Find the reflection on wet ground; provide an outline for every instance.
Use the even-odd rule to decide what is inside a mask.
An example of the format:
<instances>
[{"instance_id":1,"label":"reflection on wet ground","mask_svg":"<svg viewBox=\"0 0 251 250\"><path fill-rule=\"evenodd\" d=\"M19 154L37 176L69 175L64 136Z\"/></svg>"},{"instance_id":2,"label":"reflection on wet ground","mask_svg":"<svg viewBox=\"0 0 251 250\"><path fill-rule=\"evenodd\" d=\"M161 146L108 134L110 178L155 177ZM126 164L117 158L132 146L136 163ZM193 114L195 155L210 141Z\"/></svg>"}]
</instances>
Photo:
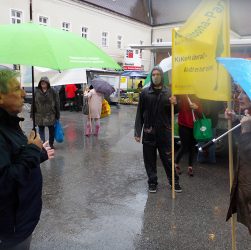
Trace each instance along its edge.
<instances>
[{"instance_id":1,"label":"reflection on wet ground","mask_svg":"<svg viewBox=\"0 0 251 250\"><path fill-rule=\"evenodd\" d=\"M177 195L174 201L171 197L171 192L167 185L166 178L160 163L158 168L159 182L159 188L157 194L148 194L146 178L143 162L141 144L134 143L133 130L136 107L132 106L121 106L121 108L112 107L112 115L101 120L101 129L100 136L87 138L84 135L84 116L80 113L62 111L61 119L65 133L65 142L61 144L55 144L56 150L56 158L49 162L42 164L44 182L43 197L43 209L40 222L34 234L31 249L42 250L65 249L88 250L122 250L189 249L231 249L231 227L229 222L225 222L226 213L229 200L229 188L227 162L223 157L218 159L217 165L195 165L195 175L192 179L185 174L185 162L181 166L184 172L181 176L181 184L184 192ZM237 249L251 249L251 241L246 228L238 223L237 228ZM23 129L28 132L31 127L31 120L27 118L23 125ZM26 111L25 116L29 117Z\"/></svg>"}]
</instances>

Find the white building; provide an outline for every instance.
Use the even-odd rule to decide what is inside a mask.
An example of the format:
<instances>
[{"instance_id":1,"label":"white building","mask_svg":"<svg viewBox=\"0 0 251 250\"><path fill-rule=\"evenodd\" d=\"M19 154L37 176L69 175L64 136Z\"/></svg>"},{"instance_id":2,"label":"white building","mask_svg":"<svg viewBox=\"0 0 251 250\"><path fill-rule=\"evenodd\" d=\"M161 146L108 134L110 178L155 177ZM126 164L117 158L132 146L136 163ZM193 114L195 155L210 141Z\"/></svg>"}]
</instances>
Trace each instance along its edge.
<instances>
[{"instance_id":1,"label":"white building","mask_svg":"<svg viewBox=\"0 0 251 250\"><path fill-rule=\"evenodd\" d=\"M198 1L192 0L179 0L183 3L175 3L180 1L162 0L143 0L139 1L113 0L32 0L33 18L33 22L74 32L90 40L100 47L117 61L121 66L124 62L124 56L126 49L130 46L135 49L142 50L142 63L144 70L148 71L154 64L159 62L163 57L167 57L171 50L166 49L171 46L171 34L172 28L180 26L192 12L198 3ZM30 21L30 0L0 0L1 11L0 20L0 24L4 24L26 22ZM244 36L250 39L250 30L242 25L247 17L249 5L242 1L240 5L232 0L231 3L233 7L230 15L236 18L232 20L234 29L237 33L231 31L231 38L235 40L231 44L250 43L250 41L240 39ZM244 13L241 17L235 15L239 13ZM181 4L186 7L180 9ZM160 11L154 13L154 9ZM250 48L247 54L251 54ZM167 24L173 22L172 26ZM237 49L237 54L240 53Z\"/></svg>"},{"instance_id":2,"label":"white building","mask_svg":"<svg viewBox=\"0 0 251 250\"><path fill-rule=\"evenodd\" d=\"M100 47L107 53L115 59L119 64L123 64L125 49L131 44L138 45L147 44L151 44L151 26L133 20L114 13L112 13L79 1L67 0L32 0L33 18L33 22L40 23L40 24L62 29L76 33L84 37L93 42ZM0 24L4 24L26 22L30 21L30 0L0 0L1 11L0 20ZM149 70L150 66L150 51L144 51L142 57L142 63L145 70Z\"/></svg>"}]
</instances>

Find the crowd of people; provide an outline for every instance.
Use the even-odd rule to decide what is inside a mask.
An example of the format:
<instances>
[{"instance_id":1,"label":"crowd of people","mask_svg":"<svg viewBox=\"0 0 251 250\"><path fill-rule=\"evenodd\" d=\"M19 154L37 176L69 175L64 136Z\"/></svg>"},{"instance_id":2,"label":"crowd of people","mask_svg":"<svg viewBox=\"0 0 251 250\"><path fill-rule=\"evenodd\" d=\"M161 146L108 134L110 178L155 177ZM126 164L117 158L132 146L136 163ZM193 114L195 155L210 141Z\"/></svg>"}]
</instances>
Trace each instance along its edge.
<instances>
[{"instance_id":1,"label":"crowd of people","mask_svg":"<svg viewBox=\"0 0 251 250\"><path fill-rule=\"evenodd\" d=\"M151 73L151 82L150 87L144 88L140 96L135 123L135 141L141 142L141 134L143 134L142 140L144 161L146 172L148 176L149 192L156 192L158 183L157 180L156 155L157 149L161 159L170 185L172 184L171 167L171 104L175 104L175 112L178 113L178 131L181 144L175 155L175 192L181 192L182 190L179 184L179 179L178 175L181 175L182 169L179 163L185 153L188 153L188 157L187 172L190 177L194 177L194 172L193 167L194 163L196 147L205 144L195 140L194 135L194 122L202 117L203 114L212 120L212 129L215 135L215 130L218 120L218 114L223 108L222 102L201 100L194 95L189 95L171 96L170 88L164 86L164 81L162 69L158 67L154 67ZM197 161L200 163L216 163L215 150L215 144L213 146L197 154Z\"/></svg>"},{"instance_id":2,"label":"crowd of people","mask_svg":"<svg viewBox=\"0 0 251 250\"><path fill-rule=\"evenodd\" d=\"M193 170L193 154L196 142L194 137L193 130L195 120L195 116L200 117L202 112L212 119L212 128L215 132L219 110L223 107L217 102L204 102L193 96L187 95L176 97L171 95L170 90L164 86L163 71L158 67L154 67L151 73L151 85L143 90L140 96L135 123L135 131L134 135L137 142L141 142L141 134L143 134L142 138L144 163L148 179L149 193L156 193L158 184L156 161L157 157L157 149L165 170L170 187L172 183L171 159L172 155L171 146L171 104L175 105L176 112L179 112L178 120L179 128L179 133L181 141L181 146L175 157L175 192L183 192L179 182L179 174L181 174L181 170L179 162L184 152L188 152L188 175L192 177L194 173ZM240 109L244 116L239 120L233 110L225 110L226 119L232 119L233 123L237 121L241 123L241 130L238 143L239 147L238 162L235 172L234 180L231 192L231 199L227 219L237 212L237 220L246 226L251 234L251 216L250 212L251 202L251 178L250 159L251 145L250 141L251 137L251 101L246 93L240 88L238 99ZM207 161L210 163L216 163L214 146L210 151L199 153L197 158L200 163Z\"/></svg>"},{"instance_id":3,"label":"crowd of people","mask_svg":"<svg viewBox=\"0 0 251 250\"><path fill-rule=\"evenodd\" d=\"M42 177L39 163L54 157L54 125L56 120L60 119L60 103L58 93L51 88L49 78L42 77L35 92L34 103L30 111L35 114L35 123L38 127L39 134L32 130L28 136L24 134L19 124L23 119L18 116L22 109L24 102L25 93L17 79L17 72L10 70L0 70L0 210L0 249L16 250L21 249L29 249L33 231L38 223L42 207ZM172 186L172 167L171 160L172 156L171 143L171 105L175 105L175 112L179 112L178 121L181 146L175 157L174 187L176 192L183 192L179 181L182 170L180 160L185 152L188 152L187 174L192 177L194 173L193 168L194 150L196 142L193 135L193 125L196 117L200 117L202 112L213 120L213 130L216 126L219 105L215 103L208 104L191 95L177 96L172 96L170 88L163 85L163 70L159 67L154 67L151 72L151 83L149 87L143 89L140 95L135 122L135 140L143 143L143 158L148 180L149 193L157 193L158 181L156 160L158 151L170 186ZM251 171L249 166L251 146L250 142L251 134L251 101L245 92L241 88L238 98L244 116L239 121L233 110L225 110L226 119L241 123L241 129L239 139L239 155L234 182L231 193L231 201L227 217L231 217L233 213L237 213L238 221L247 226L251 235L251 218L250 214L251 200ZM89 112L86 118L85 135L99 135L101 109L104 96L91 86L83 91L88 103ZM198 156L197 161L215 163L215 152L214 150ZM73 95L77 90L75 84L65 88L66 95L70 108L73 101ZM49 142L45 137L45 127L49 128Z\"/></svg>"}]
</instances>

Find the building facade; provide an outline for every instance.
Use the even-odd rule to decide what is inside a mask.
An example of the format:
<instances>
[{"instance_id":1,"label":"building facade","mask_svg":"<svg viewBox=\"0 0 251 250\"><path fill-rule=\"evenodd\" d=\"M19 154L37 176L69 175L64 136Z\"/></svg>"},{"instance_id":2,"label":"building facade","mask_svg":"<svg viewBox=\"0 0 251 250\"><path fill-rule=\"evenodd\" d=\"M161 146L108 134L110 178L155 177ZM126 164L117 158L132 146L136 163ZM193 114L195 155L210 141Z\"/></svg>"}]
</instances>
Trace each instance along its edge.
<instances>
[{"instance_id":1,"label":"building facade","mask_svg":"<svg viewBox=\"0 0 251 250\"><path fill-rule=\"evenodd\" d=\"M33 22L73 32L93 42L122 65L124 62L124 54L129 45L133 44L136 45L151 44L151 26L141 23L115 13L109 12L85 3L81 1L65 0L32 0L32 10ZM30 20L30 0L0 0L1 6L0 24L5 24L27 22ZM144 70L149 70L151 63L151 53L148 51L143 51L142 56L142 63Z\"/></svg>"},{"instance_id":2,"label":"building facade","mask_svg":"<svg viewBox=\"0 0 251 250\"><path fill-rule=\"evenodd\" d=\"M164 58L171 55L172 28L182 26L182 21L171 25L150 25L149 23L137 20L116 12L91 3L99 3L99 1L61 0L32 0L32 12L33 22L73 32L93 42L113 58L122 66L125 62L125 56L126 52L129 47L133 48L135 53L141 55L142 68L146 71L150 70L154 64L158 63ZM1 7L0 24L5 24L27 22L30 20L30 0L0 0ZM231 31L231 40L238 40L232 51L234 56L241 56L251 57L251 53L250 40L248 47L245 41L243 46L239 41L243 42L240 36ZM137 11L133 12L135 17L140 13L146 14L145 18L152 13L144 12L142 7L146 1L142 1L140 6L137 6ZM114 1L112 6L112 0L108 8L119 4ZM165 4L159 1L163 6L163 13ZM125 1L123 4L126 5Z\"/></svg>"}]
</instances>

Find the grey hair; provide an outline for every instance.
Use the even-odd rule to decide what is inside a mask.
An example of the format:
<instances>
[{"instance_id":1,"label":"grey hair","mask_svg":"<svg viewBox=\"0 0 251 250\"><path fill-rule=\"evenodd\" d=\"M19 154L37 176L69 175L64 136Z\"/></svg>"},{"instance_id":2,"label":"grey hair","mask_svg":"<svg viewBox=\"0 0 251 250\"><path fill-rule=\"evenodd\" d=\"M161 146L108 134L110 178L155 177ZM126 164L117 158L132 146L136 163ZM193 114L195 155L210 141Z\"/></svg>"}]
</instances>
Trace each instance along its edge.
<instances>
[{"instance_id":1,"label":"grey hair","mask_svg":"<svg viewBox=\"0 0 251 250\"><path fill-rule=\"evenodd\" d=\"M4 70L0 70L0 93L7 94L9 90L9 82L10 80L19 76L19 73L13 70L3 69Z\"/></svg>"}]
</instances>

